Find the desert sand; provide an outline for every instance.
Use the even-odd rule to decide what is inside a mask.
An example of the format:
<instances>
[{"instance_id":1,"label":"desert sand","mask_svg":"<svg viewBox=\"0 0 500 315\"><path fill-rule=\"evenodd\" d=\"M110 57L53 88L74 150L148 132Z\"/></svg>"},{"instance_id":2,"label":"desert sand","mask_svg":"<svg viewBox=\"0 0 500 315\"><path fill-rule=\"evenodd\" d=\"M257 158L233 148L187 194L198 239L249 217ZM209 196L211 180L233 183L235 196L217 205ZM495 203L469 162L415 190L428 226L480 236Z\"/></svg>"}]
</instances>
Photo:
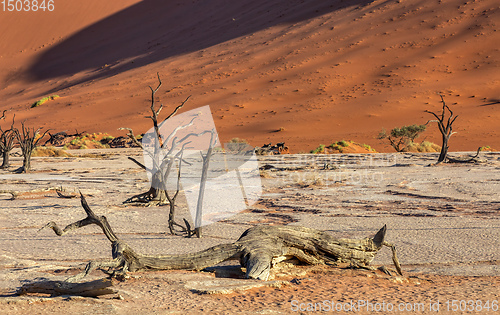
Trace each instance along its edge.
<instances>
[{"instance_id":1,"label":"desert sand","mask_svg":"<svg viewBox=\"0 0 500 315\"><path fill-rule=\"evenodd\" d=\"M439 314L458 314L466 312L452 310L452 303L474 303L475 313L498 314L492 307L499 299L500 271L498 203L500 156L497 152L481 153L487 163L429 166L438 154L357 154L268 156L259 158L263 193L259 201L236 215L203 228L201 239L169 235L167 221L167 207L140 207L121 204L128 197L146 190L149 186L146 174L126 157L142 158L138 149L110 149L106 150L73 150L74 157L33 157L33 171L27 175L0 171L0 189L18 192L13 200L10 193L0 193L0 310L2 314L104 313L109 314L198 314L202 312L212 314L297 314L318 302L317 310L325 311L334 306L355 303L357 314L369 314L374 312L358 303L372 303L376 309L392 306L395 312L424 314L437 313L430 309L439 305ZM245 279L237 261L229 261L207 271L156 271L130 273L131 279L113 284L117 293L94 298L71 296L50 297L46 294L15 295L16 290L23 284L44 279L62 280L82 270L88 261L111 258L110 244L97 226L89 226L60 237L49 230L38 230L49 221L54 221L62 227L85 217L78 198L60 198L54 189L62 189L67 197L81 191L96 214L105 215L116 233L138 252L145 254L166 254L194 252L217 244L234 242L246 228L260 224L298 225L324 230L336 237L347 238L371 237L386 223L388 228L386 240L396 245L404 276L388 276L379 271L349 269L344 266L314 266L278 264L274 279L267 281ZM386 248L378 253L372 265L393 268L390 251ZM190 218L185 201L180 199L176 219ZM103 278L105 273L94 271L85 281ZM22 157L13 157L13 169L22 163ZM489 309L479 309L478 302L485 306L488 300Z\"/></svg>"},{"instance_id":2,"label":"desert sand","mask_svg":"<svg viewBox=\"0 0 500 315\"><path fill-rule=\"evenodd\" d=\"M379 131L409 124L423 124L434 117L423 110L440 111L439 92L458 116L449 150L470 152L480 146L500 147L498 129L500 92L499 49L499 3L494 0L466 1L462 0L342 1L191 1L128 0L111 3L89 0L56 3L53 12L1 12L0 27L0 109L7 109L16 114L17 120L57 131L107 132L115 136L124 135L116 128L131 127L139 134L150 129L149 120L142 118L148 114L149 85L156 85L156 72L160 73L165 85L157 96L170 109L192 95L184 111L209 104L223 143L235 137L247 139L254 146L285 141L292 153L303 152L344 139L369 144L380 152L390 152L393 148L376 138ZM440 143L439 129L434 125L419 139ZM36 108L29 108L35 101L54 94L62 97Z\"/></svg>"}]
</instances>

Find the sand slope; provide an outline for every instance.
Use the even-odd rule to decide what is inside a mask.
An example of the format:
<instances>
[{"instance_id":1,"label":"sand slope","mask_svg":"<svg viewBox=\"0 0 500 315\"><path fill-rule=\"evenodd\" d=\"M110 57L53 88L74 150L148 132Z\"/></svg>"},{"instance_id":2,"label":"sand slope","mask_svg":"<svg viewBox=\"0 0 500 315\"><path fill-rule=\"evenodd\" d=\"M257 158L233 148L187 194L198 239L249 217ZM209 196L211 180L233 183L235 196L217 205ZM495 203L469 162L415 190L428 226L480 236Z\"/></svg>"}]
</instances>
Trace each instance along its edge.
<instances>
[{"instance_id":1,"label":"sand slope","mask_svg":"<svg viewBox=\"0 0 500 315\"><path fill-rule=\"evenodd\" d=\"M149 85L156 85L156 73L160 72L164 85L158 96L166 106L176 106L189 95L193 95L185 110L210 104L222 142L235 137L245 138L255 145L286 140L292 152L305 151L343 139L369 144L379 151L392 149L375 137L379 131L407 124L424 123L433 117L423 110L440 110L439 93L443 93L447 102L460 117L455 122L455 132L450 143L450 150L473 150L482 144L500 148L498 124L500 103L499 35L500 6L496 0L470 1L458 0L346 1L283 1L191 1L129 0L111 3L93 0L57 3L54 12L2 12L0 52L0 108L14 111L18 120L27 119L29 124L57 130L120 133L116 129L123 126L132 127L138 134L150 128L149 120L142 117L148 113ZM28 107L39 98L57 93L60 98L33 109ZM428 140L440 143L437 127L433 126L423 137Z\"/></svg>"}]
</instances>

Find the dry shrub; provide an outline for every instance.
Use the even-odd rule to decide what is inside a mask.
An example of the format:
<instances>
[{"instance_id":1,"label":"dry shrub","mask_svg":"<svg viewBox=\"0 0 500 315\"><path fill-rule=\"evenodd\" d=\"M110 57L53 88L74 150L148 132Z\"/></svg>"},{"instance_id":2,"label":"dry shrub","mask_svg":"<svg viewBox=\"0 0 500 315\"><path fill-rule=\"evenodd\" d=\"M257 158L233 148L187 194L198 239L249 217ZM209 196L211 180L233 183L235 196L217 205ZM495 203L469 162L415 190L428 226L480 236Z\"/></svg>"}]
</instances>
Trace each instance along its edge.
<instances>
[{"instance_id":1,"label":"dry shrub","mask_svg":"<svg viewBox=\"0 0 500 315\"><path fill-rule=\"evenodd\" d=\"M59 149L52 147L36 147L33 152L31 156L38 157L72 157L73 155L61 149Z\"/></svg>"},{"instance_id":2,"label":"dry shrub","mask_svg":"<svg viewBox=\"0 0 500 315\"><path fill-rule=\"evenodd\" d=\"M362 144L354 142L350 140L341 140L343 141L338 141L326 146L322 144L317 148L315 150L311 150L310 153L315 154L320 154L349 153L376 153L376 150L370 146L366 144Z\"/></svg>"},{"instance_id":3,"label":"dry shrub","mask_svg":"<svg viewBox=\"0 0 500 315\"><path fill-rule=\"evenodd\" d=\"M268 179L273 178L275 177L271 174L272 173L266 170L261 170L260 173L260 177Z\"/></svg>"},{"instance_id":4,"label":"dry shrub","mask_svg":"<svg viewBox=\"0 0 500 315\"><path fill-rule=\"evenodd\" d=\"M326 184L324 177L320 174L316 172L312 172L314 173L300 173L294 174L297 176L292 176L292 181L299 186L303 187L320 186L325 186Z\"/></svg>"},{"instance_id":5,"label":"dry shrub","mask_svg":"<svg viewBox=\"0 0 500 315\"><path fill-rule=\"evenodd\" d=\"M59 98L59 96L57 95L53 95L51 96L45 97L35 102L31 105L31 108L37 107L44 104L45 103L51 100L53 100Z\"/></svg>"},{"instance_id":6,"label":"dry shrub","mask_svg":"<svg viewBox=\"0 0 500 315\"><path fill-rule=\"evenodd\" d=\"M407 151L410 152L440 152L441 148L440 146L434 143L427 141L423 141L422 143L418 143L412 142L407 146Z\"/></svg>"},{"instance_id":7,"label":"dry shrub","mask_svg":"<svg viewBox=\"0 0 500 315\"><path fill-rule=\"evenodd\" d=\"M64 148L73 149L102 149L109 148L109 145L102 143L104 142L108 142L114 138L106 133L94 133L90 134L86 133L86 134L80 137L76 137L64 146Z\"/></svg>"},{"instance_id":8,"label":"dry shrub","mask_svg":"<svg viewBox=\"0 0 500 315\"><path fill-rule=\"evenodd\" d=\"M498 151L494 149L489 146L483 146L482 148L481 146L481 151L486 151L493 152Z\"/></svg>"}]
</instances>

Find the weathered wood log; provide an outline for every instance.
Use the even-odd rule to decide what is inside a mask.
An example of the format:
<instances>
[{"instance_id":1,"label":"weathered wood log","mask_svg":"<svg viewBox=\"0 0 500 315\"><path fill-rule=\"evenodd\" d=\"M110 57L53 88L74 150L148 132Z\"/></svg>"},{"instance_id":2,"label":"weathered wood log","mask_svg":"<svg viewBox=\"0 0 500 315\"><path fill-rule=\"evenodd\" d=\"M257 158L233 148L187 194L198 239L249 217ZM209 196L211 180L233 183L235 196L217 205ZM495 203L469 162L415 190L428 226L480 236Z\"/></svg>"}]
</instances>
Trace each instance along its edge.
<instances>
[{"instance_id":1,"label":"weathered wood log","mask_svg":"<svg viewBox=\"0 0 500 315\"><path fill-rule=\"evenodd\" d=\"M481 152L482 148L483 147L479 147L477 150L476 155L468 157L453 157L447 156L446 158L446 162L449 163L483 163L487 161L479 158L479 153Z\"/></svg>"},{"instance_id":2,"label":"weathered wood log","mask_svg":"<svg viewBox=\"0 0 500 315\"><path fill-rule=\"evenodd\" d=\"M393 260L398 273L402 275L394 246L384 241L386 230L385 224L372 238L356 239L338 239L325 232L309 228L297 226L272 226L266 225L256 226L246 230L236 242L228 244L217 245L197 253L163 255L155 256L136 253L132 248L114 234L105 216L96 216L87 203L81 193L81 203L87 214L86 218L68 225L64 229L60 229L55 222L50 222L42 228L52 228L57 235L61 236L75 229L91 224L99 225L111 243L113 259L101 261L90 261L83 272L66 280L73 283L86 276L95 269L107 268L109 274L123 279L126 273L142 270L170 270L174 269L201 270L229 259L239 259L242 266L246 268L246 277L256 279L267 280L271 269L276 263L288 259L295 258L308 264L325 264L334 265L338 263L350 263L352 267L360 268L373 269L370 264L379 250L384 246L392 247L393 255Z\"/></svg>"},{"instance_id":3,"label":"weathered wood log","mask_svg":"<svg viewBox=\"0 0 500 315\"><path fill-rule=\"evenodd\" d=\"M64 281L58 281L44 280L25 284L16 291L17 295L22 295L30 293L40 293L51 294L51 296L70 295L75 295L89 297L96 297L102 295L117 293L115 289L110 288L113 284L111 279L99 279L93 281L82 283L72 283Z\"/></svg>"}]
</instances>

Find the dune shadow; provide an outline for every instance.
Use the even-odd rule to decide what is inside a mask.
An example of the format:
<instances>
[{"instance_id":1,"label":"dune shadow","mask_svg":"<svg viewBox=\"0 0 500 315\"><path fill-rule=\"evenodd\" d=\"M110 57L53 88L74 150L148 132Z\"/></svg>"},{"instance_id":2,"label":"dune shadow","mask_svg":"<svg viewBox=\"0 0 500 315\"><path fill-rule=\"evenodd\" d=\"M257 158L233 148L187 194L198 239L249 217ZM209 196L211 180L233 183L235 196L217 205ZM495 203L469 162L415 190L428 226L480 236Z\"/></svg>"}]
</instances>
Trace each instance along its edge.
<instances>
[{"instance_id":1,"label":"dune shadow","mask_svg":"<svg viewBox=\"0 0 500 315\"><path fill-rule=\"evenodd\" d=\"M280 24L287 24L302 21L350 6L365 6L374 0L335 0L331 1L317 0L278 0L266 1L262 0L216 1L197 0L191 1L157 0L144 0L83 29L41 54L27 70L29 77L36 82L58 77L68 77L69 81L58 89L113 75L159 61L170 57L200 50ZM84 79L71 80L70 76L83 71L88 71Z\"/></svg>"}]
</instances>

